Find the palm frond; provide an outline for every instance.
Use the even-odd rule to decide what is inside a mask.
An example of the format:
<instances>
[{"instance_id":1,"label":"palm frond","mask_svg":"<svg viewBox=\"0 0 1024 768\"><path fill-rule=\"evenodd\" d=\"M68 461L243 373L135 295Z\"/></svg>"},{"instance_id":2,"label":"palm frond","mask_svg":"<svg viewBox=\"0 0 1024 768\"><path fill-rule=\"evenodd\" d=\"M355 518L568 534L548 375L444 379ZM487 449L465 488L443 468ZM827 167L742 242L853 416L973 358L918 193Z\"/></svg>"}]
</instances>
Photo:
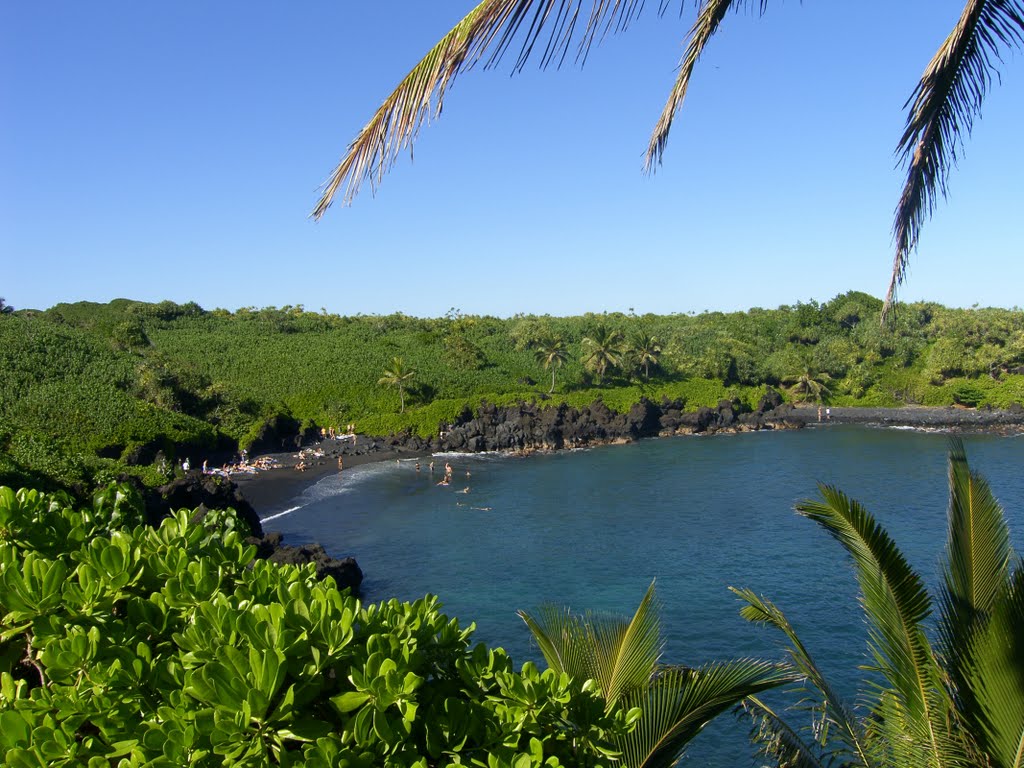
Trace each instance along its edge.
<instances>
[{"instance_id":1,"label":"palm frond","mask_svg":"<svg viewBox=\"0 0 1024 768\"><path fill-rule=\"evenodd\" d=\"M1024 44L1024 5L1018 0L968 0L958 21L927 67L907 103L910 108L905 129L897 150L901 163L909 161L906 181L895 214L894 226L895 254L891 279L882 312L883 321L894 305L897 288L905 278L909 254L916 248L923 223L932 214L938 193L946 195L949 170L956 164L965 134L969 134L994 74L998 78L995 61L1000 59L1000 46L1019 46Z\"/></svg>"},{"instance_id":2,"label":"palm frond","mask_svg":"<svg viewBox=\"0 0 1024 768\"><path fill-rule=\"evenodd\" d=\"M647 685L655 671L663 647L654 581L652 582L631 619L591 613L582 616L551 606L542 606L537 619L521 609L518 614L531 630L549 666L556 671L566 673L579 680L593 679L598 682L609 710L619 697L630 690Z\"/></svg>"},{"instance_id":3,"label":"palm frond","mask_svg":"<svg viewBox=\"0 0 1024 768\"><path fill-rule=\"evenodd\" d=\"M367 180L374 190L402 152L411 147L423 125L441 114L445 95L457 76L483 61L485 68L495 65L521 35L522 41L513 72L521 71L541 40L546 37L539 65L561 64L578 37L576 60L583 61L595 41L607 34L624 30L642 10L643 0L594 0L589 16L581 13L582 0L484 0L460 21L411 70L386 99L348 147L346 152L322 188L322 195L311 215L315 219L321 218L332 203L339 190L344 186L343 204L349 205Z\"/></svg>"},{"instance_id":4,"label":"palm frond","mask_svg":"<svg viewBox=\"0 0 1024 768\"><path fill-rule=\"evenodd\" d=\"M679 65L679 71L666 103L651 135L645 158L644 167L647 172L653 171L656 165L661 164L674 118L676 113L684 101L694 69L705 48L728 12L735 7L747 7L753 0L703 0L696 20L688 33L686 49ZM766 8L767 0L758 0L762 15Z\"/></svg>"},{"instance_id":5,"label":"palm frond","mask_svg":"<svg viewBox=\"0 0 1024 768\"><path fill-rule=\"evenodd\" d=\"M740 611L741 616L749 621L770 626L785 634L790 643L789 654L794 666L820 696L819 700L810 707L814 717L825 720L835 728L829 728L830 736L839 740L839 747L831 746L833 752L841 751L853 756L857 765L867 768L873 765L863 729L853 710L834 688L822 672L782 611L770 601L748 589L729 588L746 603ZM780 733L777 737L788 743L792 738ZM796 748L795 741L789 748Z\"/></svg>"},{"instance_id":6,"label":"palm frond","mask_svg":"<svg viewBox=\"0 0 1024 768\"><path fill-rule=\"evenodd\" d=\"M733 661L714 663L695 669L672 667L661 670L650 685L632 691L623 698L627 707L640 707L643 712L634 730L616 742L616 747L622 752L623 765L632 768L668 768L678 762L684 748L713 718L738 704L746 698L795 679L790 667L767 662L744 659Z\"/></svg>"},{"instance_id":7,"label":"palm frond","mask_svg":"<svg viewBox=\"0 0 1024 768\"><path fill-rule=\"evenodd\" d=\"M941 594L942 616L939 627L942 650L959 703L958 709L969 713L973 710L970 686L966 684L968 657L975 634L984 624L1009 584L1009 569L1014 557L1005 516L984 478L970 470L961 440L952 440L949 456L949 530L947 542L944 586Z\"/></svg>"},{"instance_id":8,"label":"palm frond","mask_svg":"<svg viewBox=\"0 0 1024 768\"><path fill-rule=\"evenodd\" d=\"M611 618L600 620L591 619L598 679L601 685L604 696L610 707L622 695L632 690L644 687L648 684L661 656L663 648L660 625L660 614L655 594L655 584L653 580L633 616L628 622Z\"/></svg>"},{"instance_id":9,"label":"palm frond","mask_svg":"<svg viewBox=\"0 0 1024 768\"><path fill-rule=\"evenodd\" d=\"M549 667L560 674L565 674L582 681L596 678L593 659L589 647L589 631L581 617L572 614L569 610L551 605L541 606L536 619L524 610L517 611L532 633Z\"/></svg>"},{"instance_id":10,"label":"palm frond","mask_svg":"<svg viewBox=\"0 0 1024 768\"><path fill-rule=\"evenodd\" d=\"M819 523L848 551L855 564L866 616L870 628L871 648L880 672L884 675L893 695L887 698L887 716L882 725L891 730L890 748L908 748L903 765L913 765L923 760L925 765L944 765L953 738L948 717L952 707L942 683L938 665L924 632L923 622L931 612L930 598L920 577L913 571L886 532L863 507L834 488L820 486L822 502L807 502L797 505L798 513Z\"/></svg>"},{"instance_id":11,"label":"palm frond","mask_svg":"<svg viewBox=\"0 0 1024 768\"><path fill-rule=\"evenodd\" d=\"M1022 768L1024 764L1024 565L1018 562L1009 588L997 602L985 627L976 637L972 648L968 683L971 687L978 709L976 737L994 768Z\"/></svg>"},{"instance_id":12,"label":"palm frond","mask_svg":"<svg viewBox=\"0 0 1024 768\"><path fill-rule=\"evenodd\" d=\"M757 697L750 697L743 702L743 707L754 723L754 729L751 734L751 741L758 746L760 754L772 760L774 764L788 768L827 768L832 762L829 755L823 755L820 748L805 741L800 732L795 729L782 717Z\"/></svg>"}]
</instances>

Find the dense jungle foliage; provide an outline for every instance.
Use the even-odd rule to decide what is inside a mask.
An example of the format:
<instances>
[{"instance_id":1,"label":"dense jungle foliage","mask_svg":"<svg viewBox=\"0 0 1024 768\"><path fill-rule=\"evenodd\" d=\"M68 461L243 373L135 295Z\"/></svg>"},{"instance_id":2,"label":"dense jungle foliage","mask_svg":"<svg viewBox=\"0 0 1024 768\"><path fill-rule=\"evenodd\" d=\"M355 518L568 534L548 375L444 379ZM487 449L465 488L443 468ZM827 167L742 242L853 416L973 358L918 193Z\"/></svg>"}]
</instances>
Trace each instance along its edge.
<instances>
[{"instance_id":1,"label":"dense jungle foliage","mask_svg":"<svg viewBox=\"0 0 1024 768\"><path fill-rule=\"evenodd\" d=\"M166 479L168 470L152 462L159 449L171 466L185 454L197 458L247 447L268 421L283 415L308 427L355 425L359 433L382 435L407 429L426 436L483 400L499 405L533 399L584 406L599 398L622 412L641 397L683 399L690 410L730 397L754 405L768 385L792 399L823 400L836 405L894 406L908 404L1006 407L1024 400L1024 312L1017 309L950 309L931 303L904 304L891 327L879 327L880 300L852 291L830 301L743 312L661 316L614 313L573 317L519 316L507 319L464 315L454 309L440 319L422 319L400 315L346 317L294 307L207 311L195 304L145 303L121 299L105 304L60 304L46 311L21 310L0 315L0 483L55 489L96 487L128 472L153 485ZM403 366L401 388L389 385L396 360Z\"/></svg>"}]
</instances>

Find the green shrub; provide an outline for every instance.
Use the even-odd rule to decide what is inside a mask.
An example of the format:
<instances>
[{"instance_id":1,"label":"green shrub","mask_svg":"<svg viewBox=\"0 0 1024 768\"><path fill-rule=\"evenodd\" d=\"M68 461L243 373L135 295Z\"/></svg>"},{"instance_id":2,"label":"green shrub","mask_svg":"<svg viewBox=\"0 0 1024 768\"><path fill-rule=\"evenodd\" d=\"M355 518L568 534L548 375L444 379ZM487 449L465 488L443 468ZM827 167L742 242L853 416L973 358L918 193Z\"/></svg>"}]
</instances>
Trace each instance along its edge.
<instances>
[{"instance_id":1,"label":"green shrub","mask_svg":"<svg viewBox=\"0 0 1024 768\"><path fill-rule=\"evenodd\" d=\"M175 513L154 530L140 525L141 506L130 490L114 486L97 495L90 506L75 510L67 496L0 488L0 745L9 765L107 764L167 766L364 765L595 766L607 763L608 744L638 716L606 705L591 685L526 664L518 672L504 651L471 644L472 630L443 615L434 596L408 603L392 600L368 607L336 589L332 580L316 581L313 566L282 566L254 560L255 548L245 544L234 512L210 512L198 523L187 509Z\"/></svg>"}]
</instances>

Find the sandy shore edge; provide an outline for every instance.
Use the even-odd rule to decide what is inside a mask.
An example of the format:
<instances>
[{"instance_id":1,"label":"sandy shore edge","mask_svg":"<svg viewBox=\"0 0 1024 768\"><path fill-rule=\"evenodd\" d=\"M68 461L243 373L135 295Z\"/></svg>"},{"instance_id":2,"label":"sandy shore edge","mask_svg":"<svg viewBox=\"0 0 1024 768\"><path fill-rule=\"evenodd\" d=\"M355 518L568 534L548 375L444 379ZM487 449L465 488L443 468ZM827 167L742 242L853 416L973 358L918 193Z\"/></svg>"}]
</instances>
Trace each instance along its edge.
<instances>
[{"instance_id":1,"label":"sandy shore edge","mask_svg":"<svg viewBox=\"0 0 1024 768\"><path fill-rule=\"evenodd\" d=\"M322 447L324 457L304 460L307 467L305 471L298 471L296 467L300 460L298 452L266 454L275 460L278 467L253 474L242 474L230 476L245 498L262 518L271 513L280 510L289 500L293 499L325 477L340 473L337 464L338 455L332 452L333 447L328 441L313 448ZM355 455L344 455L344 472L361 465L398 459L404 460L427 456L428 454L398 449Z\"/></svg>"},{"instance_id":2,"label":"sandy shore edge","mask_svg":"<svg viewBox=\"0 0 1024 768\"><path fill-rule=\"evenodd\" d=\"M903 427L955 432L979 431L1001 433L1024 433L1024 413L993 410L979 410L950 406L943 407L911 406L894 408L836 407L823 408L819 423L817 406L799 406L791 413L801 422L809 426L820 427L847 424L884 427ZM338 473L336 446L328 440L318 446L325 456L305 460L308 469L301 472L295 469L301 458L298 452L268 454L277 462L277 468L263 471L253 475L233 475L231 479L236 482L242 493L261 517L280 510L286 503L326 476ZM344 456L344 471L364 464L400 459L428 458L429 453L395 448L370 453Z\"/></svg>"}]
</instances>

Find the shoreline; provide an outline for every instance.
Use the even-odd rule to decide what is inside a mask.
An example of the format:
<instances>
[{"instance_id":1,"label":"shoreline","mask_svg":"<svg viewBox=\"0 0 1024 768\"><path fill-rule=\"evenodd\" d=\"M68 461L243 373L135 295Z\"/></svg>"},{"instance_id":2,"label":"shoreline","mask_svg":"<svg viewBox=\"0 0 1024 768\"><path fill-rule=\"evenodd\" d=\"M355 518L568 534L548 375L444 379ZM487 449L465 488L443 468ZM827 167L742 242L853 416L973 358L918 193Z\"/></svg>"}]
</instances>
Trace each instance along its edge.
<instances>
[{"instance_id":1,"label":"shoreline","mask_svg":"<svg viewBox=\"0 0 1024 768\"><path fill-rule=\"evenodd\" d=\"M395 440L384 442L379 438L359 437L372 448L368 451L350 452L346 444L327 440L314 445L324 453L314 459L302 458L302 452L283 452L260 455L276 460L277 467L254 474L232 475L231 479L261 518L327 476L338 472L337 459L343 457L344 470L367 464L398 459L428 459L436 451L432 446L408 447ZM892 408L852 407L828 407L829 413L823 412L819 423L817 406L800 405L789 409L784 422L767 428L826 428L833 425L856 425L865 427L926 429L942 432L979 432L1001 434L1024 434L1024 411L981 410L952 406L907 406ZM515 455L536 452L563 450L570 447L538 446L524 449L506 449L499 452ZM590 442L592 446L629 443L638 438L617 436ZM644 437L664 437L691 434L686 431L662 432ZM714 434L747 431L741 428L717 429ZM449 450L444 452L475 454L476 450ZM301 472L294 468L303 460L308 468Z\"/></svg>"},{"instance_id":2,"label":"shoreline","mask_svg":"<svg viewBox=\"0 0 1024 768\"><path fill-rule=\"evenodd\" d=\"M277 462L277 467L252 474L231 475L230 479L236 484L239 490L261 518L285 502L296 497L325 477L338 473L337 460L339 456L343 457L344 465L342 472L366 464L402 459L424 458L430 454L395 448L375 451L371 453L348 454L340 452L333 446L320 444L316 445L324 450L324 457L306 461L307 469L300 472L295 468L301 459L299 452L286 452L260 455L272 458Z\"/></svg>"}]
</instances>

